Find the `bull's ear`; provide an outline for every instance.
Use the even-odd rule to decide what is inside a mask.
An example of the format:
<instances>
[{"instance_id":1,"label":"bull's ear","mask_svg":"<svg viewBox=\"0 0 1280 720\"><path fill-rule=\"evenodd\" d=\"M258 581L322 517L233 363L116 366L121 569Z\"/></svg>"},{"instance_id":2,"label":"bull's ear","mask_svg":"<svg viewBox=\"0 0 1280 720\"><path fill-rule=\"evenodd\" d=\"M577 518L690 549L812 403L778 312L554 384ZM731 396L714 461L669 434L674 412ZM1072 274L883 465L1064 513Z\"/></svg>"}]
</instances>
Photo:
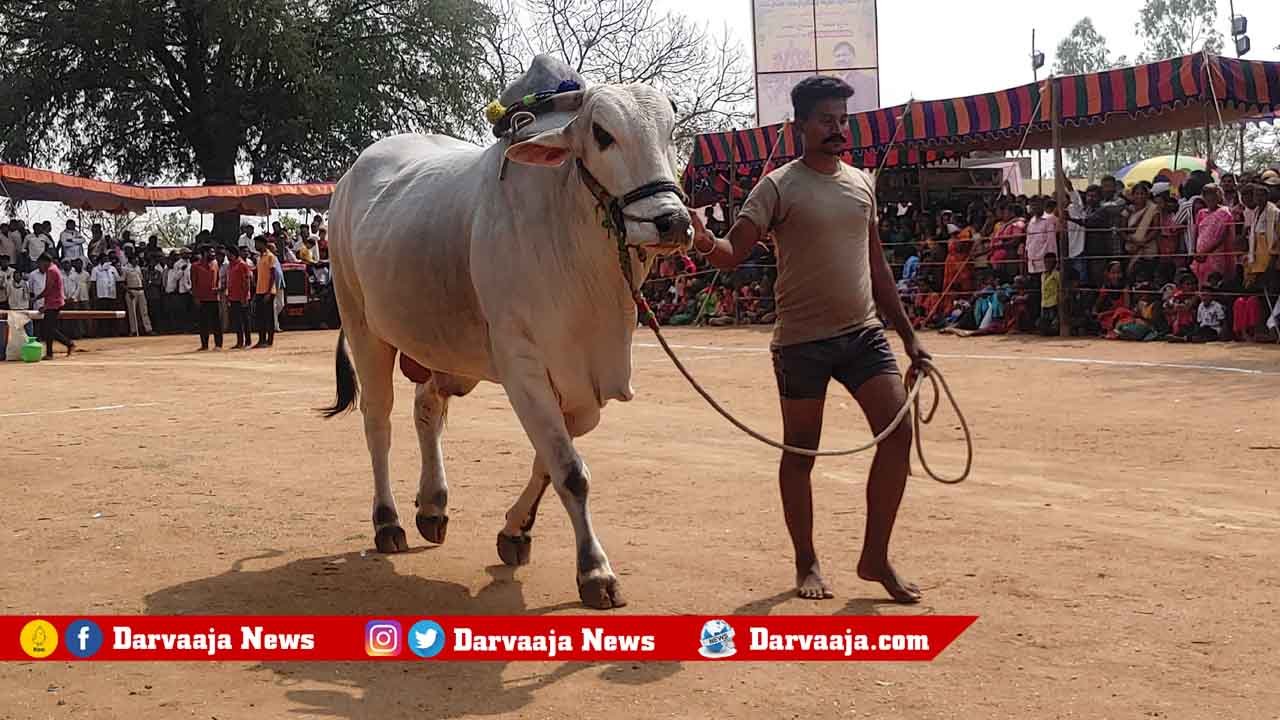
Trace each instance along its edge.
<instances>
[{"instance_id":1,"label":"bull's ear","mask_svg":"<svg viewBox=\"0 0 1280 720\"><path fill-rule=\"evenodd\" d=\"M570 139L567 132L569 125L563 128L546 131L525 141L510 146L505 153L506 158L518 163L528 165L553 167L562 165L570 156Z\"/></svg>"}]
</instances>

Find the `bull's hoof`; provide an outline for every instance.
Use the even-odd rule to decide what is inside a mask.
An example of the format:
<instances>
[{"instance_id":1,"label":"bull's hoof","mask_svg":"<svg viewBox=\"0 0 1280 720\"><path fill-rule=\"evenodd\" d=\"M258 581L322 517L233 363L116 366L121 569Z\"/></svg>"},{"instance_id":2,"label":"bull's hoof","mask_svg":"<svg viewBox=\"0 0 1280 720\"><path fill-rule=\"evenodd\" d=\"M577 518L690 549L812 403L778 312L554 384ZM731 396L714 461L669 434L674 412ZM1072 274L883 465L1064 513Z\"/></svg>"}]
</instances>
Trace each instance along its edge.
<instances>
[{"instance_id":1,"label":"bull's hoof","mask_svg":"<svg viewBox=\"0 0 1280 720\"><path fill-rule=\"evenodd\" d=\"M420 514L416 516L416 521L419 532L426 541L436 544L443 544L445 541L448 522L448 516L443 515L437 516L425 516Z\"/></svg>"},{"instance_id":2,"label":"bull's hoof","mask_svg":"<svg viewBox=\"0 0 1280 720\"><path fill-rule=\"evenodd\" d=\"M497 551L500 558L505 565L512 566L520 566L529 564L532 539L529 535L523 533L519 536L511 536L499 531L497 538Z\"/></svg>"},{"instance_id":3,"label":"bull's hoof","mask_svg":"<svg viewBox=\"0 0 1280 720\"><path fill-rule=\"evenodd\" d=\"M390 525L378 529L375 536L375 545L379 553L389 554L403 552L407 552L409 548L404 530L399 525Z\"/></svg>"},{"instance_id":4,"label":"bull's hoof","mask_svg":"<svg viewBox=\"0 0 1280 720\"><path fill-rule=\"evenodd\" d=\"M588 607L600 610L623 607L627 603L621 594L617 578L611 575L605 576L590 577L579 583L579 592L581 601Z\"/></svg>"}]
</instances>

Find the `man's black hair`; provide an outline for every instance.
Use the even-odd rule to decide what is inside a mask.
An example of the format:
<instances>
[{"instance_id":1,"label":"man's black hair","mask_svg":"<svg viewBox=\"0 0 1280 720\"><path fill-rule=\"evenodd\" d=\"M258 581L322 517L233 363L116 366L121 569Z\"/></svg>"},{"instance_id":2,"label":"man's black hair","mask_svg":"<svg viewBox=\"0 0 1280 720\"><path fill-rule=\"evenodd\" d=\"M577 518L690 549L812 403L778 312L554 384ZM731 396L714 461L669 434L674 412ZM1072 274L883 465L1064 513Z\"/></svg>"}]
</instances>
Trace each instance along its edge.
<instances>
[{"instance_id":1,"label":"man's black hair","mask_svg":"<svg viewBox=\"0 0 1280 720\"><path fill-rule=\"evenodd\" d=\"M795 85L791 91L791 98L795 120L800 121L807 119L818 102L830 99L836 99L845 100L854 95L854 90L844 81L836 77L816 75L804 79Z\"/></svg>"}]
</instances>

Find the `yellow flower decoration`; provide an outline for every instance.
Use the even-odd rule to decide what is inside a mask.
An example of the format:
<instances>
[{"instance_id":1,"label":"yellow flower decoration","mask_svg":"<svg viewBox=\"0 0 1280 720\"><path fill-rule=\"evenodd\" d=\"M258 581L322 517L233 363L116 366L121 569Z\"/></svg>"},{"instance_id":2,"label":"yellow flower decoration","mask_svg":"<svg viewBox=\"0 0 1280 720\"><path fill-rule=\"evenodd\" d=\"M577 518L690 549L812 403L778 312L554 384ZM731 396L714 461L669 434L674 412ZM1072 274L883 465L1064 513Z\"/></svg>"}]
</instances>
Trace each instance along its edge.
<instances>
[{"instance_id":1,"label":"yellow flower decoration","mask_svg":"<svg viewBox=\"0 0 1280 720\"><path fill-rule=\"evenodd\" d=\"M494 100L485 107L484 112L486 118L490 124L497 124L505 115L507 110L498 100Z\"/></svg>"}]
</instances>

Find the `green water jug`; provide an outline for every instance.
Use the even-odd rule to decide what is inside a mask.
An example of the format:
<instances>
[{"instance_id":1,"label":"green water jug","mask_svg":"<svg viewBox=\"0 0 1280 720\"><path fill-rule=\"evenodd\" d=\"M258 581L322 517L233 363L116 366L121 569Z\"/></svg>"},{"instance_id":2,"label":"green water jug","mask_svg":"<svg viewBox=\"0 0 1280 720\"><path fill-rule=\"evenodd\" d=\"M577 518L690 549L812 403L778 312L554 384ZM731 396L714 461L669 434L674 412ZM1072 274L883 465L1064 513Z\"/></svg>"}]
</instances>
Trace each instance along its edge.
<instances>
[{"instance_id":1,"label":"green water jug","mask_svg":"<svg viewBox=\"0 0 1280 720\"><path fill-rule=\"evenodd\" d=\"M43 357L45 352L45 345L37 339L33 338L21 347L20 357L23 362L31 363L40 361Z\"/></svg>"}]
</instances>

